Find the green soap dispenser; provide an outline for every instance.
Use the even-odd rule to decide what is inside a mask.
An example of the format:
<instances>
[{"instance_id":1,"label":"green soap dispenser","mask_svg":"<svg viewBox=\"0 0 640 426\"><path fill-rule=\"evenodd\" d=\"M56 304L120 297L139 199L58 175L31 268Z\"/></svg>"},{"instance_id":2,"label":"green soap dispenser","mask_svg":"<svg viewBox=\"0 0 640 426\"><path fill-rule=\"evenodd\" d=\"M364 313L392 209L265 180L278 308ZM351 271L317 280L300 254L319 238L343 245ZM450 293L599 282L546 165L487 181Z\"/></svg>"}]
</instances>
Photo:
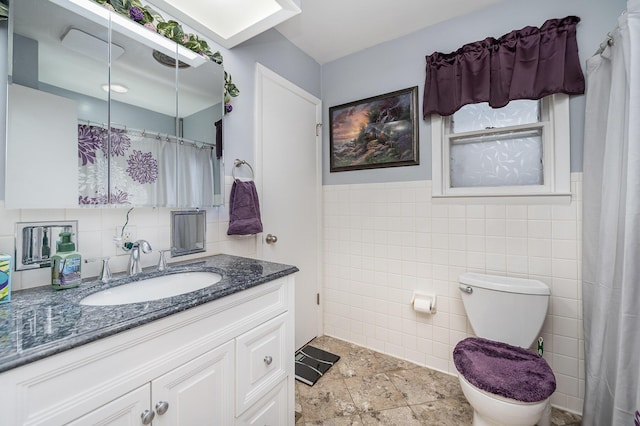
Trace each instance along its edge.
<instances>
[{"instance_id":1,"label":"green soap dispenser","mask_svg":"<svg viewBox=\"0 0 640 426\"><path fill-rule=\"evenodd\" d=\"M75 251L75 245L71 240L72 232L61 232L59 235L63 240L56 243L56 253L51 257L52 263L52 287L59 290L78 286L81 282L81 255Z\"/></svg>"}]
</instances>

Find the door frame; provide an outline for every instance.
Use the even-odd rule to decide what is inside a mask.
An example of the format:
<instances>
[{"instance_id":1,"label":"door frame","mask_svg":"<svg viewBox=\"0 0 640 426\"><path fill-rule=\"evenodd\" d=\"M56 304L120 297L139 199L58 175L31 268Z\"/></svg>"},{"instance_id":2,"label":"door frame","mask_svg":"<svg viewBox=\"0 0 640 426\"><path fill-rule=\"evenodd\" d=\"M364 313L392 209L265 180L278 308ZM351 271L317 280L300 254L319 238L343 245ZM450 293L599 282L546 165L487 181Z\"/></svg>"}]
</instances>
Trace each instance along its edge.
<instances>
[{"instance_id":1,"label":"door frame","mask_svg":"<svg viewBox=\"0 0 640 426\"><path fill-rule=\"evenodd\" d=\"M323 202L322 169L322 101L258 62L256 62L255 79L255 97L254 158L256 188L260 199L264 200L262 183L263 169L263 150L262 123L263 79L268 79L316 105L316 136L315 140L316 166L316 208L318 212L316 227L318 253L316 261L317 273L316 280L317 284L316 291L319 296L320 303L317 307L316 313L317 317L317 336L323 335L323 282L324 276L323 269L324 265L323 222L324 217ZM256 257L263 260L264 249L264 235L260 234L256 239Z\"/></svg>"}]
</instances>

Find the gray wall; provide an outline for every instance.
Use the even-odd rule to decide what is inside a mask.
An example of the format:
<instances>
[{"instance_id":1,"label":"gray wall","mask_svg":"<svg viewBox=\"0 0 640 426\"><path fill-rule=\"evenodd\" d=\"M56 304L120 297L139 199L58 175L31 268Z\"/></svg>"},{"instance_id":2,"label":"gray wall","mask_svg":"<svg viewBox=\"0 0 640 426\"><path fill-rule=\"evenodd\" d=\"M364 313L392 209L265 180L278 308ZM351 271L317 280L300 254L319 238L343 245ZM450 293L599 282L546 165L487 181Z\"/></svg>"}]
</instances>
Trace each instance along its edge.
<instances>
[{"instance_id":1,"label":"gray wall","mask_svg":"<svg viewBox=\"0 0 640 426\"><path fill-rule=\"evenodd\" d=\"M175 117L125 103L118 101L112 100L111 121L116 125L123 125L131 128L140 130L145 129L151 133L176 134ZM106 123L108 120L108 105L107 101L64 89L44 83L38 84L40 90L65 97L76 101L78 106L78 116L80 121L84 120L88 120L94 123Z\"/></svg>"},{"instance_id":2,"label":"gray wall","mask_svg":"<svg viewBox=\"0 0 640 426\"><path fill-rule=\"evenodd\" d=\"M222 103L217 104L204 109L189 116L183 118L183 136L184 138L201 142L216 143L216 128L214 124L222 117Z\"/></svg>"},{"instance_id":3,"label":"gray wall","mask_svg":"<svg viewBox=\"0 0 640 426\"><path fill-rule=\"evenodd\" d=\"M340 184L420 180L431 179L431 131L429 122L420 119L420 165L370 170L329 173L329 107L417 85L419 89L420 118L422 114L422 98L425 74L425 56L437 51L452 52L464 44L492 36L496 37L526 26L540 26L547 19L576 15L582 19L578 27L578 44L584 73L586 59L593 54L608 32L616 26L618 16L626 9L626 0L509 0L481 11L447 21L406 36L339 59L322 66L323 134L323 183L327 185ZM576 96L571 99L571 172L582 172L583 131L584 123L584 96Z\"/></svg>"},{"instance_id":4,"label":"gray wall","mask_svg":"<svg viewBox=\"0 0 640 426\"><path fill-rule=\"evenodd\" d=\"M14 43L14 47L13 51L20 52L14 60L12 74L12 82L24 86L32 88L37 90L39 85L38 66L39 57L38 54L38 41L16 34L13 39Z\"/></svg>"}]
</instances>

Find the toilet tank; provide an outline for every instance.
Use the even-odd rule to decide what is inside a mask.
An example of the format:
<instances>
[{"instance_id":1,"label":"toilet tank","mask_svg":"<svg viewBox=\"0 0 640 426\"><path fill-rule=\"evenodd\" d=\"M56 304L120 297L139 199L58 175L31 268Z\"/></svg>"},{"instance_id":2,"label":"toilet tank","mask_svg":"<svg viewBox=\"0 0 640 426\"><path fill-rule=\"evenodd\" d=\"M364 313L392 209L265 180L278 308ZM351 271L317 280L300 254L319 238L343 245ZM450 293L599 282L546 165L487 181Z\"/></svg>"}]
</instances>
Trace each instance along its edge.
<instances>
[{"instance_id":1,"label":"toilet tank","mask_svg":"<svg viewBox=\"0 0 640 426\"><path fill-rule=\"evenodd\" d=\"M477 336L525 348L529 348L538 337L547 313L550 293L549 287L542 282L537 280L488 275L475 273L465 273L459 276L460 291L466 313L474 332Z\"/></svg>"}]
</instances>

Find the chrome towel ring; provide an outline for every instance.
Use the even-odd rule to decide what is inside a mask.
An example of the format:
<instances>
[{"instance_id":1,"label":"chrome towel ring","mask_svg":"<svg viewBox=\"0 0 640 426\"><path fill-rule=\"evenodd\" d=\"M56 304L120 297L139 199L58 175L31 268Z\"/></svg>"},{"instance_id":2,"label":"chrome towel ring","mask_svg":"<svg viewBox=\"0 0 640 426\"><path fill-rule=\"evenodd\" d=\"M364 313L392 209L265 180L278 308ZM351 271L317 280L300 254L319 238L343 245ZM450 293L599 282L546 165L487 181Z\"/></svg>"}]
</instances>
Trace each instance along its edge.
<instances>
[{"instance_id":1,"label":"chrome towel ring","mask_svg":"<svg viewBox=\"0 0 640 426\"><path fill-rule=\"evenodd\" d=\"M244 165L245 165L250 169L251 173L251 180L255 179L254 178L254 171L251 165L247 162L245 160L235 159L234 162L234 167L232 171L232 176L235 181L236 178L235 173L236 169Z\"/></svg>"}]
</instances>

